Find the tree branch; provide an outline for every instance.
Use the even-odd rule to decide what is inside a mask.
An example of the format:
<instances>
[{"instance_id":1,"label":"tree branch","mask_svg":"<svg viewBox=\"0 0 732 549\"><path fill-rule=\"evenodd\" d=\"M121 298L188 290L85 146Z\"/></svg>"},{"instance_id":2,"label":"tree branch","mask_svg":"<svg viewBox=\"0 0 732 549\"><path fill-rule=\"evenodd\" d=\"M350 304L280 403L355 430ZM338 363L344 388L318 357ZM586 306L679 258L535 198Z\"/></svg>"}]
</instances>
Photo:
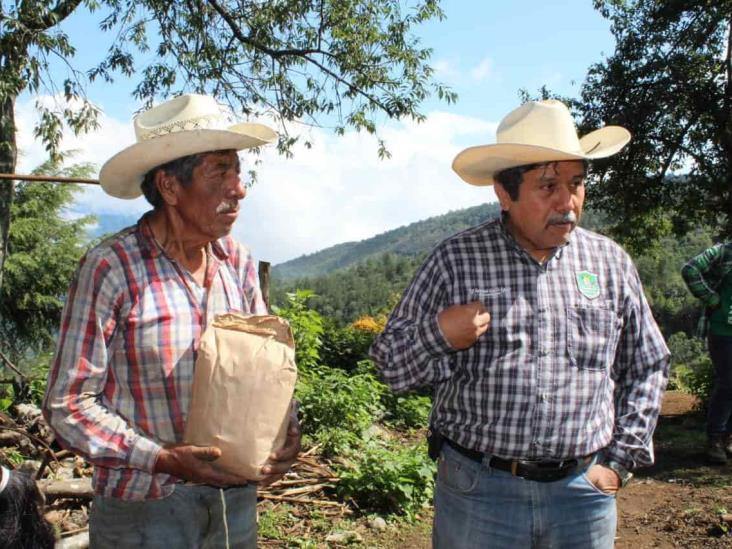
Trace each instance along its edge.
<instances>
[{"instance_id":1,"label":"tree branch","mask_svg":"<svg viewBox=\"0 0 732 549\"><path fill-rule=\"evenodd\" d=\"M278 50L270 48L244 35L239 27L229 13L215 0L206 0L219 14L222 17L238 40L274 58L278 58L288 56L295 56L304 57L309 54L319 53L327 56L334 57L328 52L318 48L290 49Z\"/></svg>"},{"instance_id":2,"label":"tree branch","mask_svg":"<svg viewBox=\"0 0 732 549\"><path fill-rule=\"evenodd\" d=\"M229 13L215 0L207 0L214 8L224 20L234 35L239 41L252 47L276 59L287 56L293 56L300 57L314 65L326 74L345 86L350 90L360 95L387 113L391 118L395 114L384 104L375 97L371 95L359 88L319 62L308 56L311 54L321 54L328 57L335 58L334 54L318 48L275 50L257 42L244 35L239 27Z\"/></svg>"},{"instance_id":3,"label":"tree branch","mask_svg":"<svg viewBox=\"0 0 732 549\"><path fill-rule=\"evenodd\" d=\"M42 32L57 25L77 9L82 0L65 0L58 3L56 7L46 12L37 13L37 6L29 6L26 10L26 3L24 3L19 10L20 20L27 29L33 32ZM33 13L27 13L27 9L33 10Z\"/></svg>"}]
</instances>

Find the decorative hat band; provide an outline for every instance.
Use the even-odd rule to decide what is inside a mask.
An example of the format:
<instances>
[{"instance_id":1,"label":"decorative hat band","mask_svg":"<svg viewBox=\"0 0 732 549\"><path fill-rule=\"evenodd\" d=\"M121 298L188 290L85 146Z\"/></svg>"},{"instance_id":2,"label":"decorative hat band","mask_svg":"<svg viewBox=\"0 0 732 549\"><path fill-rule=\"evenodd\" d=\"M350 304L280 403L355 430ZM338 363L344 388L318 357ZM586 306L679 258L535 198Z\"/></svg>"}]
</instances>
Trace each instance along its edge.
<instances>
[{"instance_id":1,"label":"decorative hat band","mask_svg":"<svg viewBox=\"0 0 732 549\"><path fill-rule=\"evenodd\" d=\"M215 113L177 121L164 125L160 125L153 128L144 128L144 133L138 136L138 141L146 141L146 140L177 132L201 129L226 129L229 125L224 117Z\"/></svg>"}]
</instances>

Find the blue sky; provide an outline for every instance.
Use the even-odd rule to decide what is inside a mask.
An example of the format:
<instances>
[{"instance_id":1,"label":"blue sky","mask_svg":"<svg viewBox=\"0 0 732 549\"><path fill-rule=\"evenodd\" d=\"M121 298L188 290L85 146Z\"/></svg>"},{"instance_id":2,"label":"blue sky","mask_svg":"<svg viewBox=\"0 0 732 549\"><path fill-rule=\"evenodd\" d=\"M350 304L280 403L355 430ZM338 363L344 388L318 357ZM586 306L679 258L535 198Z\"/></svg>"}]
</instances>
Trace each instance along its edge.
<instances>
[{"instance_id":1,"label":"blue sky","mask_svg":"<svg viewBox=\"0 0 732 549\"><path fill-rule=\"evenodd\" d=\"M588 67L613 51L614 41L607 22L593 9L591 0L488 2L448 0L442 3L447 19L426 24L417 31L425 44L433 48L432 63L437 79L451 86L461 96L454 106L431 99L422 106L428 121L421 123L384 121L379 130L393 155L390 160L379 161L374 138L350 132L341 138L319 129L308 130L314 145L312 150L298 149L293 159L280 158L272 151L264 151L257 181L242 204L242 213L233 233L251 247L256 257L276 263L346 241L363 239L393 228L452 210L495 200L492 190L465 185L449 168L453 157L464 147L495 142L495 127L502 117L519 104L519 88L535 92L542 85L566 95L577 95ZM79 150L77 159L101 165L106 159L134 141L131 118L139 106L131 96L132 83L121 80L112 84L100 83L89 86L87 96L104 110L101 131L78 138L68 135L63 147ZM72 16L64 27L78 49L75 66L89 68L103 53L110 38L96 31L100 15L80 12ZM43 152L30 131L35 114L34 98L24 95L18 103L20 171L28 170L43 160ZM124 201L105 196L99 189L88 189L76 200L75 211L108 214L138 215L148 209L144 200Z\"/></svg>"}]
</instances>

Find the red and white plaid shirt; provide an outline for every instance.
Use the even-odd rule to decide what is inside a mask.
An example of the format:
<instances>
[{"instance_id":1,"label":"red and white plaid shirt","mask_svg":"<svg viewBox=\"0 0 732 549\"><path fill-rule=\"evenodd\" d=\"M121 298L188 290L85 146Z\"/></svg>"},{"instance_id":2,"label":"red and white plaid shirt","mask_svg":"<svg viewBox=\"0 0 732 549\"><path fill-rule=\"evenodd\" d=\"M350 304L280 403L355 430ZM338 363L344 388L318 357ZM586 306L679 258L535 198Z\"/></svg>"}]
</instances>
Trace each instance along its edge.
<instances>
[{"instance_id":1,"label":"red and white plaid shirt","mask_svg":"<svg viewBox=\"0 0 732 549\"><path fill-rule=\"evenodd\" d=\"M191 393L194 365L201 335L216 314L232 311L259 314L267 312L258 287L255 264L247 249L230 237L223 238L209 245L205 288L198 286L188 272L161 251L144 216L136 226L125 229L88 252L82 260L71 286L63 314L56 355L49 374L43 413L61 445L84 457L95 465L93 481L96 494L131 500L156 499L170 494L177 479L163 474L151 474L162 444L182 442Z\"/></svg>"}]
</instances>

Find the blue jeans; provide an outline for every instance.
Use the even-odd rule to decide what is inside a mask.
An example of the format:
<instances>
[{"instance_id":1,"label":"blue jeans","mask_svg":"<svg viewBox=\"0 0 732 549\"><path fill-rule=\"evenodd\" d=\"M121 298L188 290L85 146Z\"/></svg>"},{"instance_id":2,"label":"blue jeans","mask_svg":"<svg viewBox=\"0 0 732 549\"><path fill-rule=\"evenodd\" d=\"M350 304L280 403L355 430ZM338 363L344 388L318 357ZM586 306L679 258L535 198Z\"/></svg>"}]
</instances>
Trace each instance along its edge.
<instances>
[{"instance_id":1,"label":"blue jeans","mask_svg":"<svg viewBox=\"0 0 732 549\"><path fill-rule=\"evenodd\" d=\"M580 470L557 482L540 482L525 480L503 471L494 469L469 459L445 444L438 463L438 474L435 495L435 512L433 534L433 549L472 549L495 548L518 549L532 548L583 549L609 549L613 547L616 529L616 498L599 491L585 476L586 470Z\"/></svg>"},{"instance_id":2,"label":"blue jeans","mask_svg":"<svg viewBox=\"0 0 732 549\"><path fill-rule=\"evenodd\" d=\"M178 484L171 495L162 499L137 502L99 496L94 497L90 518L90 549L212 549L217 548L256 549L256 488L254 484L222 490L208 486ZM224 522L224 507L226 518Z\"/></svg>"},{"instance_id":3,"label":"blue jeans","mask_svg":"<svg viewBox=\"0 0 732 549\"><path fill-rule=\"evenodd\" d=\"M709 403L707 421L707 434L713 436L732 432L732 336L710 335L708 340L710 356L713 364L715 377L713 389Z\"/></svg>"}]
</instances>

